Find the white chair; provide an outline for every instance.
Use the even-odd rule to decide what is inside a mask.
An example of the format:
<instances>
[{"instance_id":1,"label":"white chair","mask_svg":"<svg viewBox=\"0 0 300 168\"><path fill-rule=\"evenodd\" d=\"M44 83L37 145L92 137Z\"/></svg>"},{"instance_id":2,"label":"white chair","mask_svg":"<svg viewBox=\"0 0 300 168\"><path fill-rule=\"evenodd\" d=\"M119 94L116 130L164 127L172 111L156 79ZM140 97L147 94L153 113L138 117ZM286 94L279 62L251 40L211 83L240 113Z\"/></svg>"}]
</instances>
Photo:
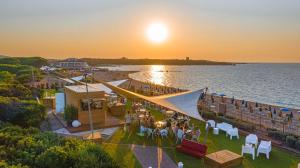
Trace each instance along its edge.
<instances>
[{"instance_id":1,"label":"white chair","mask_svg":"<svg viewBox=\"0 0 300 168\"><path fill-rule=\"evenodd\" d=\"M254 161L255 157L255 149L252 145L246 144L247 145L242 145L242 157L244 153L245 154L251 154Z\"/></svg>"},{"instance_id":2,"label":"white chair","mask_svg":"<svg viewBox=\"0 0 300 168\"><path fill-rule=\"evenodd\" d=\"M214 120L208 120L206 123L206 130L208 126L208 124L210 124L210 127L214 128L216 125Z\"/></svg>"},{"instance_id":3,"label":"white chair","mask_svg":"<svg viewBox=\"0 0 300 168\"><path fill-rule=\"evenodd\" d=\"M271 141L261 141L257 150L257 155L258 157L260 153L262 153L266 154L267 159L269 159L269 154L271 151Z\"/></svg>"},{"instance_id":4,"label":"white chair","mask_svg":"<svg viewBox=\"0 0 300 168\"><path fill-rule=\"evenodd\" d=\"M255 146L255 149L257 147L258 143L258 137L254 134L250 134L246 136L245 143L247 144L251 144Z\"/></svg>"},{"instance_id":5,"label":"white chair","mask_svg":"<svg viewBox=\"0 0 300 168\"><path fill-rule=\"evenodd\" d=\"M147 130L147 128L143 126L140 126L140 133L145 133Z\"/></svg>"},{"instance_id":6,"label":"white chair","mask_svg":"<svg viewBox=\"0 0 300 168\"><path fill-rule=\"evenodd\" d=\"M160 134L162 138L165 137L167 138L168 134L168 130L164 129L162 129L161 131L160 129Z\"/></svg>"},{"instance_id":7,"label":"white chair","mask_svg":"<svg viewBox=\"0 0 300 168\"><path fill-rule=\"evenodd\" d=\"M153 129L149 128L147 130L147 137L148 139L150 135L153 140Z\"/></svg>"},{"instance_id":8,"label":"white chair","mask_svg":"<svg viewBox=\"0 0 300 168\"><path fill-rule=\"evenodd\" d=\"M197 142L201 134L201 132L202 131L198 130L195 132L197 133L192 136L192 140Z\"/></svg>"},{"instance_id":9,"label":"white chair","mask_svg":"<svg viewBox=\"0 0 300 168\"><path fill-rule=\"evenodd\" d=\"M213 134L218 135L219 133L219 128L215 128L217 127L213 128Z\"/></svg>"},{"instance_id":10,"label":"white chair","mask_svg":"<svg viewBox=\"0 0 300 168\"><path fill-rule=\"evenodd\" d=\"M226 135L226 136L229 135L230 136L230 140L232 140L232 137L237 137L237 139L239 139L238 128L235 128L227 130Z\"/></svg>"},{"instance_id":11,"label":"white chair","mask_svg":"<svg viewBox=\"0 0 300 168\"><path fill-rule=\"evenodd\" d=\"M179 129L178 128L177 135L176 143L177 143L179 139L180 141L181 143L184 136L184 134L183 130Z\"/></svg>"}]
</instances>

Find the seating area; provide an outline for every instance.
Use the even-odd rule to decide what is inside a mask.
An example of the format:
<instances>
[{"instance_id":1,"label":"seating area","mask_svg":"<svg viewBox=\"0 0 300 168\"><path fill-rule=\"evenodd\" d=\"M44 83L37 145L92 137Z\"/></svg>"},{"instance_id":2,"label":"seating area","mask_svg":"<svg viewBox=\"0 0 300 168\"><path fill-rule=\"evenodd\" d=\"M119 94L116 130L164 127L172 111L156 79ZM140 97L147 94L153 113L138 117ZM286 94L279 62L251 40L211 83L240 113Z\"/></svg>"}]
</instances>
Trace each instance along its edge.
<instances>
[{"instance_id":1,"label":"seating area","mask_svg":"<svg viewBox=\"0 0 300 168\"><path fill-rule=\"evenodd\" d=\"M199 137L200 137L201 133L200 129L195 127L193 124L190 124L190 117L168 110L163 112L163 119L157 120L151 113L148 109L144 108L141 103L135 103L134 105L135 113L131 115L127 115L125 120L129 120L132 122L138 122L139 127L139 131L137 134L142 137L144 136L152 139L159 138L166 139L170 136L175 137L174 139L177 143L181 143L184 139L188 139L192 141L198 141Z\"/></svg>"},{"instance_id":2,"label":"seating area","mask_svg":"<svg viewBox=\"0 0 300 168\"><path fill-rule=\"evenodd\" d=\"M223 122L221 123L217 123L216 127L225 132L226 132L231 129L233 129L233 126L230 124Z\"/></svg>"},{"instance_id":3,"label":"seating area","mask_svg":"<svg viewBox=\"0 0 300 168\"><path fill-rule=\"evenodd\" d=\"M205 156L207 151L207 146L203 144L202 144L192 141L185 139L183 139L182 143L176 147L176 150L190 155L198 158L201 158Z\"/></svg>"},{"instance_id":4,"label":"seating area","mask_svg":"<svg viewBox=\"0 0 300 168\"><path fill-rule=\"evenodd\" d=\"M207 123L177 114L179 116L169 115L163 114L160 109L145 107L141 107L143 112L139 112L139 114L143 114L145 118L140 118L136 114L136 119L132 121L126 132L122 129L118 131L107 141L110 145L111 143L120 144L136 144L146 146L156 146L161 147L164 152L176 163L182 162L185 167L204 167L203 157L205 154L209 154L226 149L237 154L243 155L243 167L247 168L254 167L261 168L270 166L277 168L285 167L287 165L295 167L297 162L294 160L300 160L300 157L295 154L289 153L278 148L274 147L269 148L272 145L259 140L255 134L251 134L247 136L239 135L239 130L228 123L217 123L211 119L207 136L205 138ZM153 122L155 127L151 128L146 122L148 117L149 120L149 113L154 120ZM215 135L215 130L222 130ZM141 131L144 132L144 136L140 136ZM195 131L199 128L200 135ZM171 126L167 127L169 120L171 125ZM158 133L155 129L159 130ZM185 122L181 122L185 119Z\"/></svg>"}]
</instances>

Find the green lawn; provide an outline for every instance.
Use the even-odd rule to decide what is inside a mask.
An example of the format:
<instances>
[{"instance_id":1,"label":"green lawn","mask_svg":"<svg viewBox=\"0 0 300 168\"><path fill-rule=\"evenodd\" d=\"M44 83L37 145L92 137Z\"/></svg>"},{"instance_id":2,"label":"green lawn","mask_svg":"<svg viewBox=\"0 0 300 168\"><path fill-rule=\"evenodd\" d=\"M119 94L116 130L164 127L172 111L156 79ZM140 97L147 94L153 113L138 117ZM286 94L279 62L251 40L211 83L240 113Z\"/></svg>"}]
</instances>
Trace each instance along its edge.
<instances>
[{"instance_id":1,"label":"green lawn","mask_svg":"<svg viewBox=\"0 0 300 168\"><path fill-rule=\"evenodd\" d=\"M188 168L199 167L204 167L202 160L186 155L175 150L175 146L176 146L174 137L170 137L167 139L156 138L153 140L145 137L141 137L137 135L138 129L137 123L133 123L128 131L124 133L123 129L119 129L107 142L117 144L135 144L153 146L161 146L164 150L176 163L180 161L184 162L184 167ZM244 158L243 163L243 166L240 167L249 168L295 168L300 161L300 157L292 153L273 147L270 156L270 160L266 159L264 155L262 154L257 158L253 161L251 156L247 154ZM213 135L211 130L207 140L208 149L208 153L210 153L224 149L227 149L240 154L241 150L241 147L245 140L242 135L239 140L234 139L230 141L229 137L226 137L224 133L220 133L220 135ZM136 158L129 160L123 156L118 156L121 151L125 150L126 152L126 156L133 156L133 155L128 146L126 150L117 146L121 145L115 145L118 147L112 148L110 153L115 152L116 157L122 160L123 159L126 164L130 164L129 167L136 167L141 166L137 164ZM203 142L205 131L205 123L192 119L191 122L200 127L202 132L199 142ZM151 110L151 114L160 119L163 117L159 111Z\"/></svg>"}]
</instances>

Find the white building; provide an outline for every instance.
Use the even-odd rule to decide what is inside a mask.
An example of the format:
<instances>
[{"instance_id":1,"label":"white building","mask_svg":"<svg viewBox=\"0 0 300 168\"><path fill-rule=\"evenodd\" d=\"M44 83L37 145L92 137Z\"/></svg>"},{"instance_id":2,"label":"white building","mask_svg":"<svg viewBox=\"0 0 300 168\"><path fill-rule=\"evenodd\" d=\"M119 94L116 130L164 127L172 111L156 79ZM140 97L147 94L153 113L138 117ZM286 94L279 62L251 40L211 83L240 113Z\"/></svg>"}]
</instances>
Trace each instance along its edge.
<instances>
[{"instance_id":1,"label":"white building","mask_svg":"<svg viewBox=\"0 0 300 168\"><path fill-rule=\"evenodd\" d=\"M74 69L79 70L88 68L90 66L87 63L87 62L82 61L78 59L72 58L68 58L68 59L54 63L55 66L60 68L69 69Z\"/></svg>"}]
</instances>

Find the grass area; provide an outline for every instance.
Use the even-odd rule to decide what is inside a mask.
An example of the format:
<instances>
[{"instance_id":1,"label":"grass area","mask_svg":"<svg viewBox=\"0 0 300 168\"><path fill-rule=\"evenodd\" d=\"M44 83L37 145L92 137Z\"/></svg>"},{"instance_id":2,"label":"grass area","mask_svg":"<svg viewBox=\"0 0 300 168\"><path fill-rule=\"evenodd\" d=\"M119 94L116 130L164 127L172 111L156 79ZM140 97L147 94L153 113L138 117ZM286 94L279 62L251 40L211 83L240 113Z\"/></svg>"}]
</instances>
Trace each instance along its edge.
<instances>
[{"instance_id":1,"label":"grass area","mask_svg":"<svg viewBox=\"0 0 300 168\"><path fill-rule=\"evenodd\" d=\"M155 138L153 141L151 138L141 137L137 135L138 129L137 123L133 123L130 128L129 131L125 132L120 128L107 142L118 144L135 144L153 146L161 146L164 150L176 163L180 161L184 162L184 167L188 168L199 167L204 167L203 160L192 157L176 151L175 148L175 137L169 136L168 139ZM300 156L278 148L273 147L270 156L270 160L266 159L263 153L253 161L251 156L246 154L243 160L243 165L240 167L247 168L295 168L300 160ZM208 153L210 153L224 149L227 149L236 153L240 154L242 145L245 141L245 137L241 136L239 140L235 139L231 140L227 137L221 131L220 135L213 135L211 130L208 136L207 141L208 149ZM202 134L199 140L202 144L205 132L205 123L193 119L190 121L201 128ZM156 117L156 120L159 120L163 118L163 115L159 112L155 110L151 109L151 114Z\"/></svg>"},{"instance_id":2,"label":"grass area","mask_svg":"<svg viewBox=\"0 0 300 168\"><path fill-rule=\"evenodd\" d=\"M54 89L43 89L43 97L50 96L54 96L56 95L54 94L58 92Z\"/></svg>"},{"instance_id":3,"label":"grass area","mask_svg":"<svg viewBox=\"0 0 300 168\"><path fill-rule=\"evenodd\" d=\"M115 160L123 166L121 167L136 168L140 168L142 167L131 150L128 145L112 144L101 144L102 148Z\"/></svg>"}]
</instances>

